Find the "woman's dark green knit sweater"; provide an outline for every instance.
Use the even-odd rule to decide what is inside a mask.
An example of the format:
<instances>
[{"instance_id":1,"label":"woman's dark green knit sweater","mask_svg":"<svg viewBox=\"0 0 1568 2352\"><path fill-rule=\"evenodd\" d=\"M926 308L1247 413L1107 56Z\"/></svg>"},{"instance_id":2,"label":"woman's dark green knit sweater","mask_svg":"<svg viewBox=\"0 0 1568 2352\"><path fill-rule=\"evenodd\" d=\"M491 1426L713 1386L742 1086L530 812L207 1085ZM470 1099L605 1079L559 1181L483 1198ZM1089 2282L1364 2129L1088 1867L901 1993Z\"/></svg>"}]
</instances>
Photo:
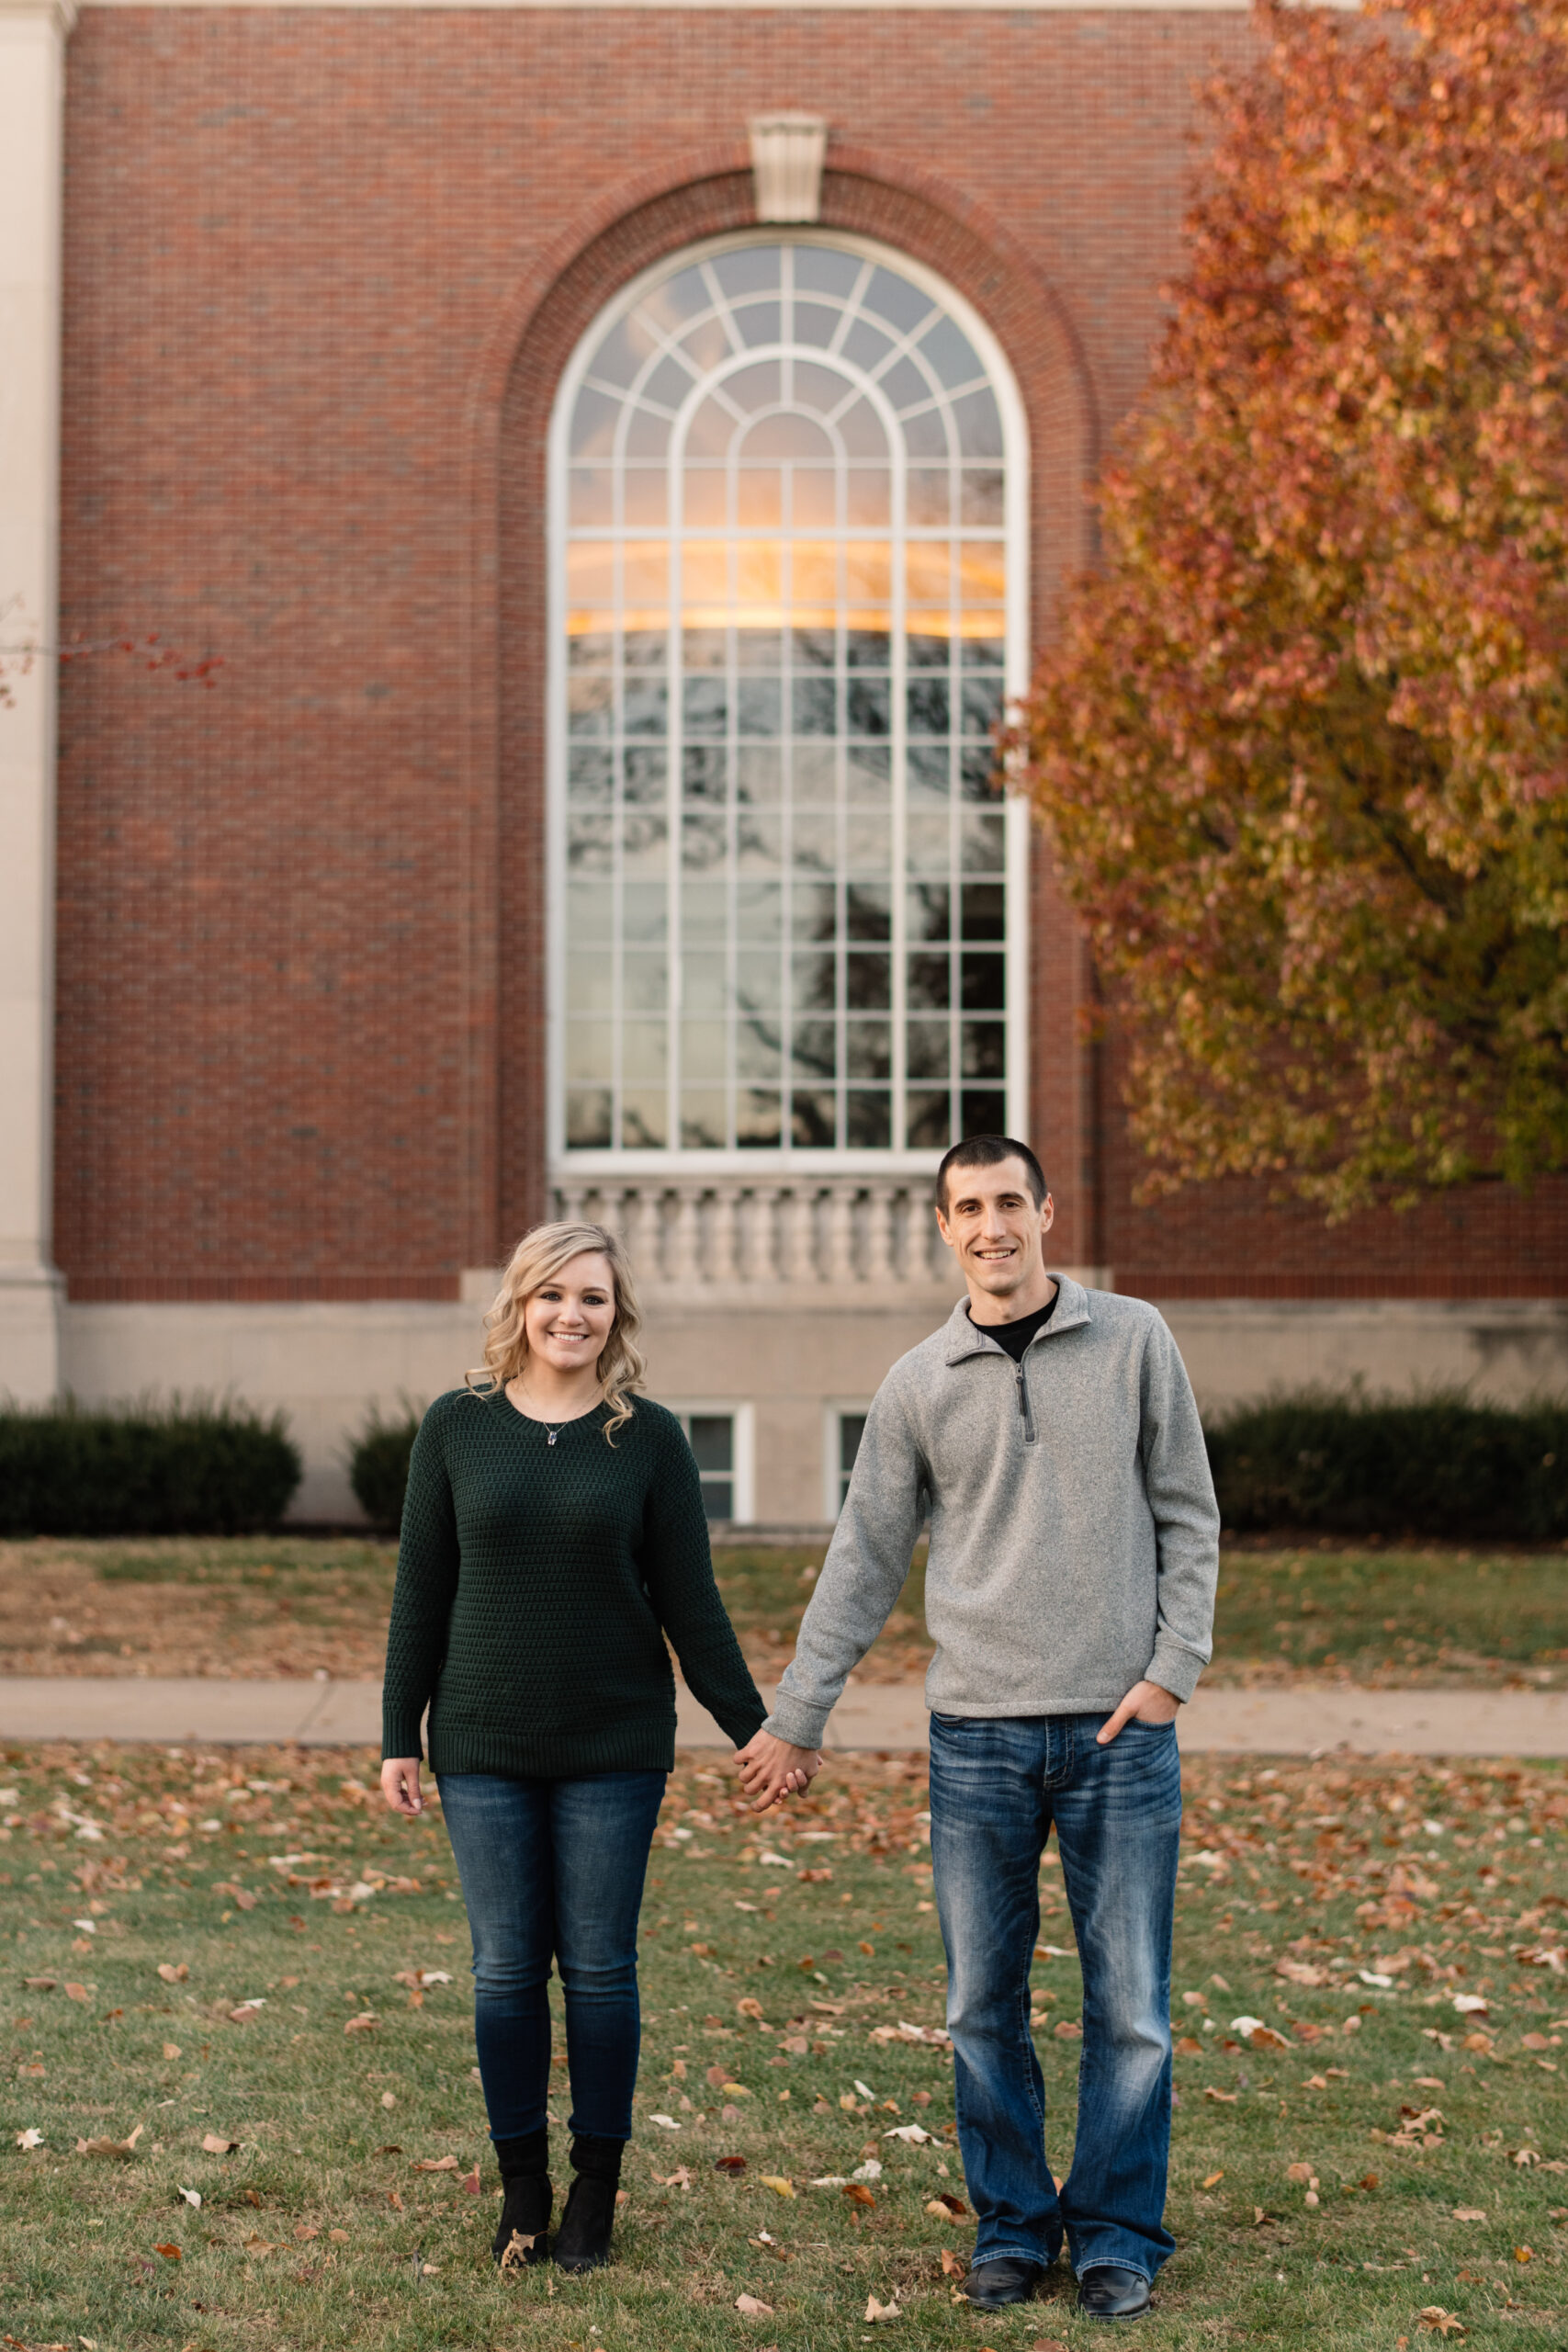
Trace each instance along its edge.
<instances>
[{"instance_id":1,"label":"woman's dark green knit sweater","mask_svg":"<svg viewBox=\"0 0 1568 2352\"><path fill-rule=\"evenodd\" d=\"M675 1686L661 1628L670 1635L688 1686L739 1747L747 1742L767 1715L715 1586L698 1472L681 1424L670 1412L644 1398L607 1442L607 1407L559 1427L556 1442L505 1399L457 1390L437 1398L423 1418L412 1454L383 1691L383 1755L417 1757L427 1702L432 1770L547 1779L673 1767Z\"/></svg>"}]
</instances>

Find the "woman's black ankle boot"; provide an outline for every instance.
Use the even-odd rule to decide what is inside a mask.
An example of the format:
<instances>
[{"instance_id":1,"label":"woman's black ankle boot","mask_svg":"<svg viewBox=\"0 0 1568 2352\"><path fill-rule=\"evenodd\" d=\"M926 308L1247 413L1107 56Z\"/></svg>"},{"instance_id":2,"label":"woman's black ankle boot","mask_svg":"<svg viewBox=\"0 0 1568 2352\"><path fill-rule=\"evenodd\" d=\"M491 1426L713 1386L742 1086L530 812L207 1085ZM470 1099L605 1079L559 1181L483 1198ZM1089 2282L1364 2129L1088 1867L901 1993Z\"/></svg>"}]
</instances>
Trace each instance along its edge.
<instances>
[{"instance_id":1,"label":"woman's black ankle boot","mask_svg":"<svg viewBox=\"0 0 1568 2352\"><path fill-rule=\"evenodd\" d=\"M553 2249L556 2267L571 2273L587 2272L608 2264L624 2143L579 2133L574 2139L570 2155L575 2176Z\"/></svg>"},{"instance_id":2,"label":"woman's black ankle boot","mask_svg":"<svg viewBox=\"0 0 1568 2352\"><path fill-rule=\"evenodd\" d=\"M547 2131L541 2129L532 2133L493 2143L503 2185L502 2211L491 2247L494 2259L503 2268L519 2262L531 2266L545 2259L548 2250L545 2241L550 2217L553 2191L547 2174Z\"/></svg>"}]
</instances>

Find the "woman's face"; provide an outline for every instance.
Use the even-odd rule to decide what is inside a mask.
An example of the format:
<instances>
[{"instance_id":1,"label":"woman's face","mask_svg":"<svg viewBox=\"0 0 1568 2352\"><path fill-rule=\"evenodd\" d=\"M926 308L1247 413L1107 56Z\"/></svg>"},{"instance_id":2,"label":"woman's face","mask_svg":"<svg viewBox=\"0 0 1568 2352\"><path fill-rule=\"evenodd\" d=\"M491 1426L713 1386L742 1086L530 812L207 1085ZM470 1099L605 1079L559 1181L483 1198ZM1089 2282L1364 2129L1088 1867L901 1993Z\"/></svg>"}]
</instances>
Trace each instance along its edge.
<instances>
[{"instance_id":1,"label":"woman's face","mask_svg":"<svg viewBox=\"0 0 1568 2352\"><path fill-rule=\"evenodd\" d=\"M616 1308L614 1278L609 1261L603 1253L585 1251L570 1259L558 1275L537 1287L524 1306L524 1325L530 1355L564 1373L595 1365L610 1334Z\"/></svg>"}]
</instances>

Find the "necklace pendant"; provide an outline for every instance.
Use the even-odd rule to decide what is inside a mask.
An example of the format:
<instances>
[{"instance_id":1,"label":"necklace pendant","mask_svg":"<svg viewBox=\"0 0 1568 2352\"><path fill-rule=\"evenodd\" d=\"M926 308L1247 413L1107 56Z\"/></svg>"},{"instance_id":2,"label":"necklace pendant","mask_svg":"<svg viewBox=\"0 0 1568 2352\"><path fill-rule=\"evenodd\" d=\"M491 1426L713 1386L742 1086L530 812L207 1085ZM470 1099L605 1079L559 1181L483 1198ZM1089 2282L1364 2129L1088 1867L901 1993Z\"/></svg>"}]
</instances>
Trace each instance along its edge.
<instances>
[{"instance_id":1,"label":"necklace pendant","mask_svg":"<svg viewBox=\"0 0 1568 2352\"><path fill-rule=\"evenodd\" d=\"M555 1446L559 1431L555 1429L547 1429L547 1444L551 1447Z\"/></svg>"}]
</instances>

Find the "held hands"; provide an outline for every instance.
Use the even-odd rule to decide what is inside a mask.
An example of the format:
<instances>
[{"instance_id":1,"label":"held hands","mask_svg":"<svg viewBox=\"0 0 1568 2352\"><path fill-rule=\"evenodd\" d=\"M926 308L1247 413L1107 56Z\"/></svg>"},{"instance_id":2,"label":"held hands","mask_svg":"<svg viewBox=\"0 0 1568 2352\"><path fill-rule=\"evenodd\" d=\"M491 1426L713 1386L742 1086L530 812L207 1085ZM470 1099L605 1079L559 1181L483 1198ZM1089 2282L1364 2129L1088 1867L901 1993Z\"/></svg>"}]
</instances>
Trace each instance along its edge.
<instances>
[{"instance_id":1,"label":"held hands","mask_svg":"<svg viewBox=\"0 0 1568 2352\"><path fill-rule=\"evenodd\" d=\"M742 1788L755 1812L763 1812L790 1794L803 1792L824 1761L820 1752L790 1745L762 1728L736 1754Z\"/></svg>"},{"instance_id":2,"label":"held hands","mask_svg":"<svg viewBox=\"0 0 1568 2352\"><path fill-rule=\"evenodd\" d=\"M1116 1738L1127 1721L1134 1718L1149 1724L1164 1724L1173 1721L1182 1702L1161 1686L1145 1679L1135 1683L1097 1735L1097 1744L1107 1745Z\"/></svg>"},{"instance_id":3,"label":"held hands","mask_svg":"<svg viewBox=\"0 0 1568 2352\"><path fill-rule=\"evenodd\" d=\"M420 1786L421 1757L415 1756L412 1758L386 1759L381 1766L380 1785L389 1808L410 1818L420 1815L424 1808Z\"/></svg>"}]
</instances>

